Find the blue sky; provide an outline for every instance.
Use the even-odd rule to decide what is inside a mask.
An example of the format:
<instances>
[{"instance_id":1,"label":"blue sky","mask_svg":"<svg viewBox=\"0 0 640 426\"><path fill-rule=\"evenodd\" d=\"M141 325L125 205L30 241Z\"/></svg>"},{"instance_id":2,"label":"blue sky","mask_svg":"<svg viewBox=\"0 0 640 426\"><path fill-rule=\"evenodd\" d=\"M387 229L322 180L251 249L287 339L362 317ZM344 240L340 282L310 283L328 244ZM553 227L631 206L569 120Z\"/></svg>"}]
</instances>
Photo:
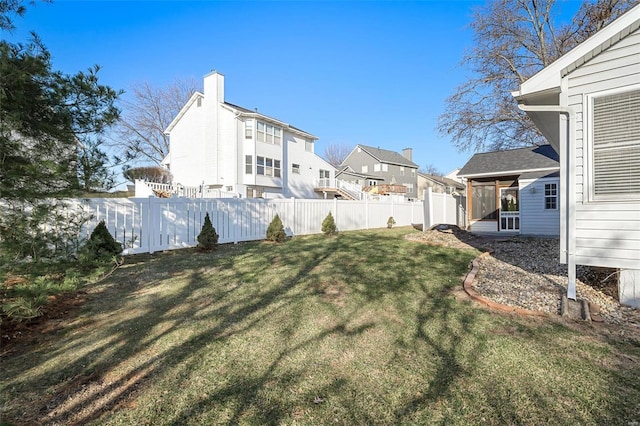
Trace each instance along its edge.
<instances>
[{"instance_id":1,"label":"blue sky","mask_svg":"<svg viewBox=\"0 0 640 426\"><path fill-rule=\"evenodd\" d=\"M71 73L99 64L101 82L126 91L133 83L146 81L156 86L169 85L175 78L192 77L200 79L214 68L225 75L225 97L227 101L280 119L320 137L315 150L320 155L328 143L352 146L359 143L399 151L406 147L413 148L415 162L421 166L432 164L445 173L464 164L473 153L458 153L447 138L441 138L435 129L438 115L443 111L445 100L464 79L467 71L458 65L464 52L472 43L472 34L467 28L472 8L481 3L469 1L371 2L275 2L203 1L189 2L167 1L60 1L28 7L26 17L16 19L17 30L9 38L25 41L29 31L35 31L52 53L54 68Z\"/></svg>"}]
</instances>

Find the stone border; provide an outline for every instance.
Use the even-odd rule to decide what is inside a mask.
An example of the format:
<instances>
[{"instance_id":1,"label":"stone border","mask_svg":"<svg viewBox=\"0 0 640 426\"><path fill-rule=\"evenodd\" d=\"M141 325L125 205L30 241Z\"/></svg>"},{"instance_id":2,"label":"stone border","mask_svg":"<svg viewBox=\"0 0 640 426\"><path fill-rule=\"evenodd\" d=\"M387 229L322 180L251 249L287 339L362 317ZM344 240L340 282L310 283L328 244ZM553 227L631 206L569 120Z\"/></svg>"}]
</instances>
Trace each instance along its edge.
<instances>
[{"instance_id":1,"label":"stone border","mask_svg":"<svg viewBox=\"0 0 640 426\"><path fill-rule=\"evenodd\" d=\"M546 317L550 314L540 311L535 311L511 306L498 303L480 295L480 294L473 289L473 283L480 268L479 259L490 256L491 252L484 252L472 261L472 267L465 278L463 284L463 288L470 298L475 301L491 309L496 310L501 312L532 316Z\"/></svg>"}]
</instances>

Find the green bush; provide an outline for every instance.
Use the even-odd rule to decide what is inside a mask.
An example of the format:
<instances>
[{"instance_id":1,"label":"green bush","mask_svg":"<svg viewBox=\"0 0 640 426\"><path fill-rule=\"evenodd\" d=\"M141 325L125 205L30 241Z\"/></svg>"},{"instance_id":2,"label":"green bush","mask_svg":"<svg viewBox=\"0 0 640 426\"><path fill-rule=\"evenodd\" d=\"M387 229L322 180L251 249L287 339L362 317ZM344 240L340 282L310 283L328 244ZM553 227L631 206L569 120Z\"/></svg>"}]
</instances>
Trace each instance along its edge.
<instances>
[{"instance_id":1,"label":"green bush","mask_svg":"<svg viewBox=\"0 0 640 426\"><path fill-rule=\"evenodd\" d=\"M392 228L396 223L393 217L391 216L388 218L387 225L388 228Z\"/></svg>"},{"instance_id":2,"label":"green bush","mask_svg":"<svg viewBox=\"0 0 640 426\"><path fill-rule=\"evenodd\" d=\"M101 221L92 232L84 248L84 253L81 257L82 260L89 261L108 261L121 254L123 249L121 244L115 240L109 232L104 221Z\"/></svg>"},{"instance_id":3,"label":"green bush","mask_svg":"<svg viewBox=\"0 0 640 426\"><path fill-rule=\"evenodd\" d=\"M335 222L331 212L329 212L329 213L323 221L322 223L322 227L321 229L324 234L328 236L332 236L337 231Z\"/></svg>"},{"instance_id":4,"label":"green bush","mask_svg":"<svg viewBox=\"0 0 640 426\"><path fill-rule=\"evenodd\" d=\"M286 238L286 234L281 219L277 213L271 222L268 227L266 233L266 238L268 241L279 242L284 242Z\"/></svg>"},{"instance_id":5,"label":"green bush","mask_svg":"<svg viewBox=\"0 0 640 426\"><path fill-rule=\"evenodd\" d=\"M208 213L206 213L205 219L200 233L197 238L198 243L197 248L202 251L208 252L216 249L219 237L214 227L213 226Z\"/></svg>"}]
</instances>

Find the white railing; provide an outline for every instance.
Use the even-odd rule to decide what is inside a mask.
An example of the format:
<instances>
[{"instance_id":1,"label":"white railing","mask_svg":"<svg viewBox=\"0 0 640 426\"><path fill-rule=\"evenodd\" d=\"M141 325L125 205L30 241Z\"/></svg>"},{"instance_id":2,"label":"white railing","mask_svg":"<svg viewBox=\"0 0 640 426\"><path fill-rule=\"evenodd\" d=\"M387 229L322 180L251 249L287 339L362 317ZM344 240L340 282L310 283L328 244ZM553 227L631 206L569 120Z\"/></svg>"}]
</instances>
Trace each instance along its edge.
<instances>
[{"instance_id":1,"label":"white railing","mask_svg":"<svg viewBox=\"0 0 640 426\"><path fill-rule=\"evenodd\" d=\"M367 194L362 191L362 186L348 182L338 179L323 178L316 181L316 188L333 188L340 189L351 195L354 199L358 200L362 200L366 198Z\"/></svg>"},{"instance_id":2,"label":"white railing","mask_svg":"<svg viewBox=\"0 0 640 426\"><path fill-rule=\"evenodd\" d=\"M136 180L135 193L135 197L145 197L157 195L157 192L165 192L168 196L173 196L189 198L237 198L238 194L221 190L222 189L212 189L200 186L186 186L178 184L175 185L144 181L140 180Z\"/></svg>"},{"instance_id":3,"label":"white railing","mask_svg":"<svg viewBox=\"0 0 640 426\"><path fill-rule=\"evenodd\" d=\"M500 211L500 230L509 231L518 231L520 228L520 222L519 211Z\"/></svg>"}]
</instances>

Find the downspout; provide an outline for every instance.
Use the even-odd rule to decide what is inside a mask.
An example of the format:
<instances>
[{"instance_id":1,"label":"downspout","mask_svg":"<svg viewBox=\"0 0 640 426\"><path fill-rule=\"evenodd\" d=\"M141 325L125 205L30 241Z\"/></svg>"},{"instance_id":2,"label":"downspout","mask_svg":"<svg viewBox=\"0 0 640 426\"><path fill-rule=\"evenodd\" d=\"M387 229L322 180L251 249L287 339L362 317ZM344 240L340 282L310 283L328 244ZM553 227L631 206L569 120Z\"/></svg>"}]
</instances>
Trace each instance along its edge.
<instances>
[{"instance_id":1,"label":"downspout","mask_svg":"<svg viewBox=\"0 0 640 426\"><path fill-rule=\"evenodd\" d=\"M565 161L567 171L566 176L566 200L567 206L566 215L566 238L568 273L568 277L567 298L576 300L576 239L575 206L576 202L575 189L575 134L576 112L572 107L555 105L527 105L518 103L518 108L523 111L528 112L555 112L565 116L568 121L567 130L568 135L565 139L566 147L566 159L563 160L561 155L561 160Z\"/></svg>"}]
</instances>

